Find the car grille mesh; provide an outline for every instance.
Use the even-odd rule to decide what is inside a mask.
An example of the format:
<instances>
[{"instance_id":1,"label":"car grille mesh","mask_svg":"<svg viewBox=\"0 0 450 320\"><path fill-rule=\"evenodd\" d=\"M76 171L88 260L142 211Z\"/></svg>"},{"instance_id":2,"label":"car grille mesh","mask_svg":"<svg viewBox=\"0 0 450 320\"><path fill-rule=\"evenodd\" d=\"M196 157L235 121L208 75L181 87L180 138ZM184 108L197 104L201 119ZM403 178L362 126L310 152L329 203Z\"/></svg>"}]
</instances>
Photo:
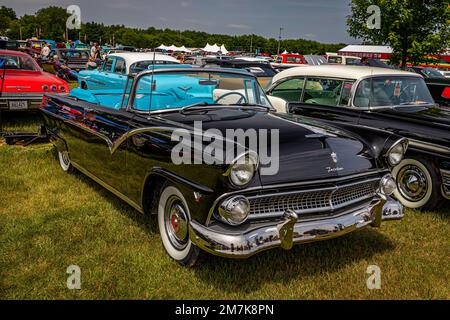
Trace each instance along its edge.
<instances>
[{"instance_id":1,"label":"car grille mesh","mask_svg":"<svg viewBox=\"0 0 450 320\"><path fill-rule=\"evenodd\" d=\"M258 218L280 216L288 209L292 210L301 215L314 213L315 214L324 213L344 208L350 205L364 200L373 197L376 193L379 186L379 179L345 185L339 185L330 188L288 192L259 196L249 197L250 207L250 218Z\"/></svg>"}]
</instances>

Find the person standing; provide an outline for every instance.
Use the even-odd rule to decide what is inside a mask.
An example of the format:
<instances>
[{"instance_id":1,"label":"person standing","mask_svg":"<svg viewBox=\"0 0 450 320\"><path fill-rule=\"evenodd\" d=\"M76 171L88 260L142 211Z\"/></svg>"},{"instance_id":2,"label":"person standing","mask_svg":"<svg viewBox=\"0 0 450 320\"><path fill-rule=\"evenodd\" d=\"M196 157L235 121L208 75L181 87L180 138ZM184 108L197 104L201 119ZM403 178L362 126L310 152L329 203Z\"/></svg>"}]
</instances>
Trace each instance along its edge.
<instances>
[{"instance_id":1,"label":"person standing","mask_svg":"<svg viewBox=\"0 0 450 320\"><path fill-rule=\"evenodd\" d=\"M98 43L94 42L90 50L91 56L95 58L95 57L97 50L97 44Z\"/></svg>"},{"instance_id":2,"label":"person standing","mask_svg":"<svg viewBox=\"0 0 450 320\"><path fill-rule=\"evenodd\" d=\"M50 44L46 43L42 48L41 51L40 56L41 54L41 59L46 61L47 60L49 59L50 51L51 51L50 48Z\"/></svg>"}]
</instances>

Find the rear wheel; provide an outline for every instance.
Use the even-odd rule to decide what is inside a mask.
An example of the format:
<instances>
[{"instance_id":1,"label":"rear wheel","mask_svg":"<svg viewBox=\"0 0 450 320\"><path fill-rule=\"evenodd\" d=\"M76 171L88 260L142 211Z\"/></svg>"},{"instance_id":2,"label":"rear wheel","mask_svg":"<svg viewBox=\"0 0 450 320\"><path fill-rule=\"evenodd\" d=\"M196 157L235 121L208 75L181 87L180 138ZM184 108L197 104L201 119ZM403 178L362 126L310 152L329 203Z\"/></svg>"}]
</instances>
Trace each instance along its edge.
<instances>
[{"instance_id":1,"label":"rear wheel","mask_svg":"<svg viewBox=\"0 0 450 320\"><path fill-rule=\"evenodd\" d=\"M197 261L199 254L199 249L189 240L189 229L190 213L186 202L182 194L174 185L167 184L163 187L159 198L158 209L158 222L161 239L164 247L169 256L183 266L193 266Z\"/></svg>"},{"instance_id":2,"label":"rear wheel","mask_svg":"<svg viewBox=\"0 0 450 320\"><path fill-rule=\"evenodd\" d=\"M405 206L409 208L427 210L434 210L439 206L443 199L441 192L441 180L439 172L430 161L421 157L403 159L400 164L395 167L392 172L397 182L397 189L394 193L394 196Z\"/></svg>"},{"instance_id":3,"label":"rear wheel","mask_svg":"<svg viewBox=\"0 0 450 320\"><path fill-rule=\"evenodd\" d=\"M68 151L64 150L65 151L58 151L58 157L61 168L66 172L71 172L74 170L72 165L70 159Z\"/></svg>"}]
</instances>

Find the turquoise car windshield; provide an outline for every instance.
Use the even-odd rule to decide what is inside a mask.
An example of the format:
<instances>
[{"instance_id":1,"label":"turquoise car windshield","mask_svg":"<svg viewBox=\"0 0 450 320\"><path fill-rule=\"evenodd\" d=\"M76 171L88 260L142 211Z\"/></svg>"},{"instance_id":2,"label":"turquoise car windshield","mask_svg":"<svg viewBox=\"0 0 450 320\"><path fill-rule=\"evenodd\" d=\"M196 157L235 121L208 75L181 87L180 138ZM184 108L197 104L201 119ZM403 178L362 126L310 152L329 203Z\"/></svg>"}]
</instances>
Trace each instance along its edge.
<instances>
[{"instance_id":1,"label":"turquoise car windshield","mask_svg":"<svg viewBox=\"0 0 450 320\"><path fill-rule=\"evenodd\" d=\"M257 105L270 108L271 105L263 91L254 77L243 74L219 72L203 71L191 71L173 72L149 74L141 77L137 80L134 98L131 106L137 111L158 111L170 109L178 109L189 106L196 105L200 108L203 106L230 106L243 105L248 106Z\"/></svg>"}]
</instances>

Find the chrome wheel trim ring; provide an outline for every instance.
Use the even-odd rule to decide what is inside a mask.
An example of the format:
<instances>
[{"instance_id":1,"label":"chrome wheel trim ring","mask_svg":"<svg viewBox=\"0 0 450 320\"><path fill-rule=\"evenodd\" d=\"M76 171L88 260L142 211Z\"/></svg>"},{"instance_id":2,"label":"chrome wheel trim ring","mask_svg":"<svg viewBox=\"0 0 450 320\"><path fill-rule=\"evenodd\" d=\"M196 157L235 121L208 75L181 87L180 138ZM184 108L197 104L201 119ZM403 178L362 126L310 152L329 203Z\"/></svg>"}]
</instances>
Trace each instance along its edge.
<instances>
[{"instance_id":1,"label":"chrome wheel trim ring","mask_svg":"<svg viewBox=\"0 0 450 320\"><path fill-rule=\"evenodd\" d=\"M63 170L66 171L68 170L71 164L71 162L67 151L60 151L58 152L60 163L60 164Z\"/></svg>"},{"instance_id":2,"label":"chrome wheel trim ring","mask_svg":"<svg viewBox=\"0 0 450 320\"><path fill-rule=\"evenodd\" d=\"M164 209L164 213L165 229L170 242L176 250L181 250L185 249L188 244L189 237L188 236L188 216L184 207L182 200L173 194L167 201Z\"/></svg>"},{"instance_id":3,"label":"chrome wheel trim ring","mask_svg":"<svg viewBox=\"0 0 450 320\"><path fill-rule=\"evenodd\" d=\"M427 195L428 187L427 175L423 172L421 168L412 164L408 164L400 169L397 175L397 182L399 191L402 196L409 201L416 202L421 201Z\"/></svg>"}]
</instances>

